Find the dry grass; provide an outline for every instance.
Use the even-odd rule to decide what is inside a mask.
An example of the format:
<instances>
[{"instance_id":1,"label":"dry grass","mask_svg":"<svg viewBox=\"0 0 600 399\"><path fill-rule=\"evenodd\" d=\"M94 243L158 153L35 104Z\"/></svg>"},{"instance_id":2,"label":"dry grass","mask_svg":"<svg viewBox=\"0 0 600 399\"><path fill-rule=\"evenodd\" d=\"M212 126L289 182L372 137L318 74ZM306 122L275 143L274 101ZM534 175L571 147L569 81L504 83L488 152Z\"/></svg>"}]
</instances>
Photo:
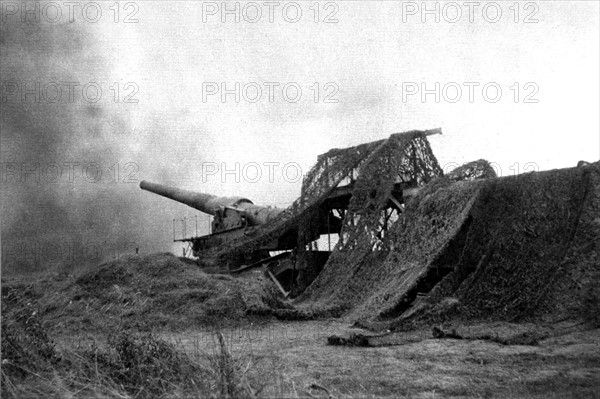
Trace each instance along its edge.
<instances>
[{"instance_id":1,"label":"dry grass","mask_svg":"<svg viewBox=\"0 0 600 399\"><path fill-rule=\"evenodd\" d=\"M103 397L120 398L191 397L218 398L257 397L257 390L252 388L245 375L252 366L252 361L232 354L226 344L221 332L215 331L214 336L219 345L217 351L208 353L198 346L196 353L186 353L174 344L159 338L151 333L140 333L129 330L122 330L87 340L64 339L58 344L48 332L37 301L15 289L7 289L2 302L2 397Z\"/></svg>"},{"instance_id":2,"label":"dry grass","mask_svg":"<svg viewBox=\"0 0 600 399\"><path fill-rule=\"evenodd\" d=\"M597 331L579 332L544 339L537 345L503 345L487 340L430 339L431 334L393 346L354 348L326 346L326 338L333 333L350 334L344 323L319 321L286 323L282 322L254 325L251 330L218 330L148 333L123 330L107 335L98 334L86 339L76 339L75 334L54 338L46 329L37 304L30 296L12 292L3 298L2 327L2 397L98 397L121 398L169 397L235 398L239 397L274 398L320 397L325 398L350 398L413 397L420 398L465 397L475 398L486 397L594 397L600 387L600 352L597 345ZM481 331L472 328L472 335L480 335ZM467 335L469 331L458 329L460 334Z\"/></svg>"},{"instance_id":3,"label":"dry grass","mask_svg":"<svg viewBox=\"0 0 600 399\"><path fill-rule=\"evenodd\" d=\"M235 357L231 354L230 348L227 347L222 333L218 331L213 334L218 344L217 349L215 352L207 356L209 366L208 368L211 372L212 376L212 380L215 384L210 391L217 392L221 398L254 397L257 395L250 385L246 375L252 364L251 358L244 367L244 359L241 356Z\"/></svg>"},{"instance_id":4,"label":"dry grass","mask_svg":"<svg viewBox=\"0 0 600 399\"><path fill-rule=\"evenodd\" d=\"M284 398L305 397L360 398L415 397L443 398L451 397L484 398L488 397L505 398L562 398L593 397L600 387L600 352L597 345L597 331L577 332L544 339L537 345L504 345L485 339L432 339L431 330L398 334L405 341L391 346L369 347L343 347L327 345L327 337L334 333L346 336L355 331L343 323L331 321L305 321L301 322L276 322L245 332L222 330L226 345L230 352L243 357L242 365L253 362L244 375L258 396ZM196 345L206 347L212 344L216 352L219 344L210 332L191 331L181 334L169 334L170 339L180 339L182 347L193 353ZM480 335L485 329L458 330L462 334ZM544 384L554 377L558 378L551 389L544 389ZM493 330L500 330L500 325L494 325ZM507 325L507 335L512 327ZM266 385L259 391L261 384Z\"/></svg>"},{"instance_id":5,"label":"dry grass","mask_svg":"<svg viewBox=\"0 0 600 399\"><path fill-rule=\"evenodd\" d=\"M151 256L129 257L84 270L33 276L2 277L2 397L90 397L198 397L262 397L264 386L260 379L250 380L244 376L255 366L251 355L232 352L219 332L220 328L246 325L258 319L267 322L270 307L279 304L271 289L254 276L250 279L236 279L223 275L208 275L193 265L185 264L171 254L159 254ZM179 331L209 326L213 331L214 351L208 353L203 346L197 346L195 351L182 351L178 345L159 338L154 332ZM268 374L274 370L261 370Z\"/></svg>"},{"instance_id":6,"label":"dry grass","mask_svg":"<svg viewBox=\"0 0 600 399\"><path fill-rule=\"evenodd\" d=\"M11 287L20 291L39 304L39 309L47 323L48 330L56 334L75 333L82 331L98 331L106 334L121 329L148 332L157 328L178 331L196 327L210 326L223 328L251 322L256 317L270 316L272 307L285 306L277 297L276 289L268 282L255 275L236 278L227 275L207 274L195 265L186 264L172 254L157 254L149 256L132 256L68 274L49 273L35 277L29 276L2 276L3 292Z\"/></svg>"},{"instance_id":7,"label":"dry grass","mask_svg":"<svg viewBox=\"0 0 600 399\"><path fill-rule=\"evenodd\" d=\"M240 397L273 398L321 397L325 398L438 397L592 397L600 391L600 354L597 343L597 331L588 331L561 341L543 334L532 337L528 329L516 331L514 324L506 327L484 323L492 332L456 325L457 332L468 340L431 340L431 331L396 334L397 342L378 347L335 347L326 345L328 335L367 332L346 327L349 321L327 321L281 322L268 317L252 319L264 309L281 308L285 305L263 289L255 275L249 280L212 275L179 263L172 255L159 254L153 257L136 257L106 264L79 275L57 276L7 284L3 276L2 297L2 397L103 397L118 398L171 397L235 398ZM598 301L592 290L586 297L589 314L597 314ZM521 345L514 346L514 335Z\"/></svg>"},{"instance_id":8,"label":"dry grass","mask_svg":"<svg viewBox=\"0 0 600 399\"><path fill-rule=\"evenodd\" d=\"M67 397L78 398L93 397L126 398L188 397L217 398L260 398L264 387L259 384L253 387L247 376L253 366L252 358L232 354L219 331L214 334L219 343L217 351L210 353L200 349L195 353L186 353L172 344L148 334L144 335L121 332L107 338L106 342L99 343L94 341L89 344L57 349L55 354L58 360L51 363L39 354L36 364L25 365L23 359L3 357L2 378L2 398L36 397Z\"/></svg>"}]
</instances>

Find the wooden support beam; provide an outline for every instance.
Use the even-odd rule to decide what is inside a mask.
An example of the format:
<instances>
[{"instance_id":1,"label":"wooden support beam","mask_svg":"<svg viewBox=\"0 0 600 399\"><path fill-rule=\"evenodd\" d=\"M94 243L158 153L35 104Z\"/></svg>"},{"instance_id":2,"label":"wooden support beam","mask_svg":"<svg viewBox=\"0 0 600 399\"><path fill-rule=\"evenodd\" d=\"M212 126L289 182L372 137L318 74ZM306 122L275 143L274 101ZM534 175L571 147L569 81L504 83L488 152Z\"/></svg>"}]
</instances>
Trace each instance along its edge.
<instances>
[{"instance_id":1,"label":"wooden support beam","mask_svg":"<svg viewBox=\"0 0 600 399\"><path fill-rule=\"evenodd\" d=\"M285 297L287 298L289 294L290 293L285 291L285 290L271 271L267 269L267 273L268 275L276 285Z\"/></svg>"},{"instance_id":2,"label":"wooden support beam","mask_svg":"<svg viewBox=\"0 0 600 399\"><path fill-rule=\"evenodd\" d=\"M398 200L392 195L390 195L389 198L392 203L397 207L398 211L400 211L402 210L402 206Z\"/></svg>"}]
</instances>

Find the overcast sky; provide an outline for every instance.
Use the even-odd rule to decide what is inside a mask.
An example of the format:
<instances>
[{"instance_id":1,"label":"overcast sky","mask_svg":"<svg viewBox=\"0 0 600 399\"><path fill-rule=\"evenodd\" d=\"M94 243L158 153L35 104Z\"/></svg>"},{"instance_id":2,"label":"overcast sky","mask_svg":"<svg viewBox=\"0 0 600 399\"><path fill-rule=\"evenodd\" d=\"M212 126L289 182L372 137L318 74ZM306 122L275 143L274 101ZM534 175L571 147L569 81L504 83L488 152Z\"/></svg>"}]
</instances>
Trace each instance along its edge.
<instances>
[{"instance_id":1,"label":"overcast sky","mask_svg":"<svg viewBox=\"0 0 600 399\"><path fill-rule=\"evenodd\" d=\"M599 117L599 2L427 2L367 1L299 2L227 2L227 13L221 2L155 1L77 3L70 9L62 3L26 3L33 13L23 13L21 2L2 2L2 90L3 234L16 224L35 226L35 230L16 229L26 236L42 231L44 236L52 235L56 205L71 222L61 229L62 237L85 228L89 240L99 240L93 220L106 220L101 230L118 241L127 235L153 249L170 249L171 218L196 215L192 210L140 190L136 183L143 179L221 195L243 195L260 204L287 205L297 197L301 182L295 175L299 166L305 174L320 154L334 147L344 147L387 137L394 132L442 127L444 134L430 139L440 165L450 168L481 157L494 163L502 175L575 166L579 160L595 161L600 158ZM34 181L9 168L37 162L61 164L63 172L58 182ZM81 178L69 182L64 171L64 162L87 163L97 163L104 176L97 181ZM62 96L57 102L50 101L57 88L52 83L59 84ZM77 83L70 101L65 81ZM35 83L40 83L40 102L26 90L35 91ZM119 167L118 184L114 183L114 164Z\"/></svg>"},{"instance_id":2,"label":"overcast sky","mask_svg":"<svg viewBox=\"0 0 600 399\"><path fill-rule=\"evenodd\" d=\"M440 11L428 15L419 2L353 2L285 3L271 8L260 3L239 3L239 23L234 13L228 14L220 2L165 2L139 3L136 24L116 24L106 18L103 25L90 27L99 38L111 78L139 84L139 103L131 112L135 143L126 142L135 161L151 145L156 147L156 160L174 180L184 179L187 165L203 162L281 162L296 162L306 168L315 161L316 155L334 147L343 147L385 137L394 132L413 129L443 127L444 136L431 139L441 164L484 158L499 163L504 174L514 173L508 167L533 162L541 169L573 166L581 159L599 159L599 114L598 2L586 2L491 3L480 2L470 8L454 3L427 3L427 9ZM218 190L251 190L254 197L266 199L282 187L248 187L228 184ZM200 184L196 169L180 184L210 191L219 178L209 178L207 184ZM234 89L239 83L240 102L236 104L235 93L221 97L221 88ZM289 195L276 195L276 201L292 200L297 192L297 184ZM153 178L152 164L139 171L143 177ZM152 131L156 120L164 124L165 132ZM269 99L268 82L274 82L273 99ZM293 104L298 86L303 90L298 102ZM262 96L254 103L250 102L257 97L256 87L262 88ZM319 87L320 97L315 104L316 82ZM329 93L337 103L324 102ZM297 22L293 22L298 9L303 13ZM283 86L292 83L287 89L288 98L284 97ZM434 91L422 99L423 89ZM228 9L236 10L236 3L228 3ZM457 102L457 86L463 94ZM315 7L320 11L315 24ZM440 99L436 104L436 86ZM257 183L269 183L267 177Z\"/></svg>"}]
</instances>

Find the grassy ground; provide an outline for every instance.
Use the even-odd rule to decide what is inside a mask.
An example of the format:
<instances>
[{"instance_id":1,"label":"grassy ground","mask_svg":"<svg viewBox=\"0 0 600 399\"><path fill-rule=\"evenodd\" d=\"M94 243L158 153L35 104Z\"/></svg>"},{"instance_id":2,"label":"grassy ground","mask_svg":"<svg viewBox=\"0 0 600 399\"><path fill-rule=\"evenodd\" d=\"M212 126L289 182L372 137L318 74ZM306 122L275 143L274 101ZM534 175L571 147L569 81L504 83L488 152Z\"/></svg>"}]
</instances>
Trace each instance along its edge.
<instances>
[{"instance_id":1,"label":"grassy ground","mask_svg":"<svg viewBox=\"0 0 600 399\"><path fill-rule=\"evenodd\" d=\"M600 330L584 325L544 326L502 323L452 326L463 339L434 339L431 329L395 333L382 336L351 327L348 320L336 319L286 322L274 319L265 309L285 306L261 280L259 274L234 279L228 276L208 275L194 267L183 267L170 255L158 255L151 259L135 258L87 271L81 274L10 278L2 276L2 397L100 397L123 398L186 397L220 398L225 397L289 398L312 397L352 398L407 397L423 398L454 397L480 398L491 397L578 398L600 397ZM347 336L353 333L369 335L369 347L328 346L330 335Z\"/></svg>"},{"instance_id":2,"label":"grassy ground","mask_svg":"<svg viewBox=\"0 0 600 399\"><path fill-rule=\"evenodd\" d=\"M405 343L376 347L327 346L327 337L332 334L365 333L337 320L324 321L275 322L219 331L156 332L151 335L130 333L110 337L108 341L97 338L68 335L56 337L56 352L66 364L54 364L47 370L39 371L23 379L7 378L3 367L3 397L35 396L40 397L190 397L325 398L448 398L600 398L600 330L569 332L541 340L537 345L504 345L486 340L432 339L430 331L416 331L396 335Z\"/></svg>"},{"instance_id":3,"label":"grassy ground","mask_svg":"<svg viewBox=\"0 0 600 399\"><path fill-rule=\"evenodd\" d=\"M326 397L349 398L410 397L421 398L466 397L473 398L490 397L505 398L510 397L561 398L600 397L600 330L573 332L541 340L536 346L518 345L504 345L487 340L432 339L430 330L399 334L398 338L405 338L405 344L376 347L327 346L327 337L332 334L347 334L353 332L366 332L350 328L345 323L331 321L277 322L255 327L223 331L229 350L251 364L245 377L256 386L265 384L262 393L269 397ZM214 348L215 344L207 333L192 331L181 334L164 334L165 339L175 342L187 352L194 353L200 348Z\"/></svg>"}]
</instances>

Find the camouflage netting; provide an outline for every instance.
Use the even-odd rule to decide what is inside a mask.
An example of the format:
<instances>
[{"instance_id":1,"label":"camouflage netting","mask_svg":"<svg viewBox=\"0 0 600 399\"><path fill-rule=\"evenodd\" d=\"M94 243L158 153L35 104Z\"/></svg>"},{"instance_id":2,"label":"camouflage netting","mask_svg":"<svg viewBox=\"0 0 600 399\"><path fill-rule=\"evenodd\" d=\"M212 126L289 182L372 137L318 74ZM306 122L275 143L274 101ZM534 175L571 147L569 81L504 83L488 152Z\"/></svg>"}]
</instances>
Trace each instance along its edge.
<instances>
[{"instance_id":1,"label":"camouflage netting","mask_svg":"<svg viewBox=\"0 0 600 399\"><path fill-rule=\"evenodd\" d=\"M480 186L479 182L468 184L463 181L450 186L447 180L442 178L428 186L415 198L410 201L404 214L389 230L387 250L373 251L367 247L357 250L340 250L333 253L323 271L303 296L302 307L311 313L339 315L352 309L352 315L360 319L391 315L413 299L417 282L426 276L432 264L464 224Z\"/></svg>"},{"instance_id":2,"label":"camouflage netting","mask_svg":"<svg viewBox=\"0 0 600 399\"><path fill-rule=\"evenodd\" d=\"M438 130L433 131L414 131L392 135L387 139L364 144L346 149L333 149L319 157L317 162L305 177L300 197L274 221L267 225L255 227L244 237L233 242L219 252L218 256L222 259L230 258L240 254L250 253L292 229L298 230L298 260L300 268L304 260L304 253L315 234L320 216L320 207L334 189L339 185L356 179L349 211L344 221L345 248L351 248L357 245L370 247L380 240L373 237L380 228L376 224L380 222L380 215L395 182L412 182L416 185L421 185L443 174L426 138L427 133L442 133Z\"/></svg>"},{"instance_id":3,"label":"camouflage netting","mask_svg":"<svg viewBox=\"0 0 600 399\"><path fill-rule=\"evenodd\" d=\"M528 318L555 320L573 317L595 317L600 320L600 291L595 283L600 276L597 246L600 241L600 176L598 163L582 167L497 178L489 163L481 159L462 166L444 176L430 148L424 131L393 135L388 139L342 150L334 149L321 156L304 181L301 197L274 223L255 229L253 233L224 250L224 254L250 252L291 229L298 230L298 267L309 258L312 238L318 225L320 207L335 187L353 181L351 200L343 221L340 239L320 274L297 300L290 317L345 316L371 328L409 328L423 323L440 322L451 318L513 320ZM408 200L401 215L389 208L391 190L398 181L421 188L415 197Z\"/></svg>"},{"instance_id":4,"label":"camouflage netting","mask_svg":"<svg viewBox=\"0 0 600 399\"><path fill-rule=\"evenodd\" d=\"M569 319L583 319L598 324L600 317L600 300L598 246L600 242L600 163L586 167L558 170L494 179L453 183L449 178L441 178L426 187L410 202L404 215L389 234L394 245L387 254L373 253L359 262L351 257L344 258L336 254L307 292L299 306L314 315L342 313L366 326L376 329L405 328L458 318L465 321L487 319L516 321L524 319L550 321Z\"/></svg>"},{"instance_id":5,"label":"camouflage netting","mask_svg":"<svg viewBox=\"0 0 600 399\"><path fill-rule=\"evenodd\" d=\"M399 327L429 320L441 321L449 318L519 320L526 318L553 321L571 318L597 319L600 314L598 279L600 275L600 266L597 253L600 240L600 163L588 167L557 170L490 180L476 183L479 188L465 224L465 233L459 242L446 250L451 256L445 257L452 267L452 272L443 278L425 299L412 304L412 309L390 323ZM472 196L468 191L460 195Z\"/></svg>"}]
</instances>

